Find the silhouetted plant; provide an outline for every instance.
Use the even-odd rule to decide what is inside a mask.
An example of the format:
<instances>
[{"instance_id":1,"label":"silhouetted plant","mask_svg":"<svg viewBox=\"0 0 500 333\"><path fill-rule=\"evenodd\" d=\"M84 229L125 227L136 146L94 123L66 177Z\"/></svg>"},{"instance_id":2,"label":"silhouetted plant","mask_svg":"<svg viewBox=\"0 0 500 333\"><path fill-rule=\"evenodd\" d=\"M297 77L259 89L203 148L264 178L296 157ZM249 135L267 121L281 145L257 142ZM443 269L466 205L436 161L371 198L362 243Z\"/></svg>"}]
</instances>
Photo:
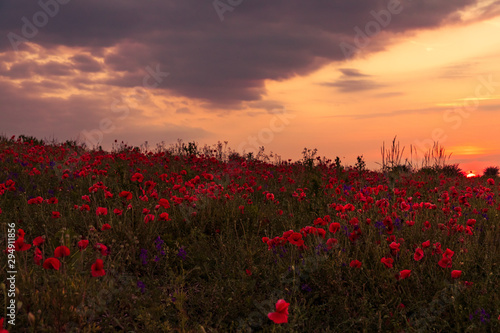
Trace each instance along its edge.
<instances>
[{"instance_id":1,"label":"silhouetted plant","mask_svg":"<svg viewBox=\"0 0 500 333\"><path fill-rule=\"evenodd\" d=\"M485 168L483 172L483 175L487 177L497 177L499 173L500 170L499 167L495 166L492 166Z\"/></svg>"}]
</instances>

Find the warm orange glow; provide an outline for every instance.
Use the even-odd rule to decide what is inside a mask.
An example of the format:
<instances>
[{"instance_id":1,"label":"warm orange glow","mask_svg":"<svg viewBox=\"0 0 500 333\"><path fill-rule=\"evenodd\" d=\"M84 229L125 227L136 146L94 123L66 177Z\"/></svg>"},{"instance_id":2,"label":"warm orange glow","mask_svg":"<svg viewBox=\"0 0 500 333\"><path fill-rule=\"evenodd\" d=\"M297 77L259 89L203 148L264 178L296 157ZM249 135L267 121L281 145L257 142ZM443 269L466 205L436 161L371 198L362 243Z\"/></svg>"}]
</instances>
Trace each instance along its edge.
<instances>
[{"instance_id":1,"label":"warm orange glow","mask_svg":"<svg viewBox=\"0 0 500 333\"><path fill-rule=\"evenodd\" d=\"M468 175L467 173L467 178L476 177L476 173L475 175L472 171L469 171Z\"/></svg>"}]
</instances>

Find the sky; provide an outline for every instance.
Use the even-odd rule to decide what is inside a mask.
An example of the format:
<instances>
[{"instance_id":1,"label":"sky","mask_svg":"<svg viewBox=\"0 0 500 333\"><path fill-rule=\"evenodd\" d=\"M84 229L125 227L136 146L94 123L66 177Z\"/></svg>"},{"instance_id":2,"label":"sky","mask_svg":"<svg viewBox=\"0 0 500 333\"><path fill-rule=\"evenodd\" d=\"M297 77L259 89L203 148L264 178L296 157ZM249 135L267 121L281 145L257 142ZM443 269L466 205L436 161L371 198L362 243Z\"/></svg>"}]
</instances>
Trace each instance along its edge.
<instances>
[{"instance_id":1,"label":"sky","mask_svg":"<svg viewBox=\"0 0 500 333\"><path fill-rule=\"evenodd\" d=\"M160 143L168 147L179 139L203 146L224 143L240 153L257 152L261 146L283 159L301 159L304 148L317 149L317 155L332 159L340 157L344 165L354 165L361 154L369 169L380 169L382 145L389 146L396 136L407 158L415 164L423 164L423 156L437 141L450 156L449 163L459 163L462 169L479 173L486 167L500 165L499 128L500 119L500 0L462 0L448 1L426 0L335 0L314 2L299 0L104 0L0 0L0 135L29 135L44 139L71 140L110 149L115 139L136 147L147 142L151 149Z\"/></svg>"}]
</instances>

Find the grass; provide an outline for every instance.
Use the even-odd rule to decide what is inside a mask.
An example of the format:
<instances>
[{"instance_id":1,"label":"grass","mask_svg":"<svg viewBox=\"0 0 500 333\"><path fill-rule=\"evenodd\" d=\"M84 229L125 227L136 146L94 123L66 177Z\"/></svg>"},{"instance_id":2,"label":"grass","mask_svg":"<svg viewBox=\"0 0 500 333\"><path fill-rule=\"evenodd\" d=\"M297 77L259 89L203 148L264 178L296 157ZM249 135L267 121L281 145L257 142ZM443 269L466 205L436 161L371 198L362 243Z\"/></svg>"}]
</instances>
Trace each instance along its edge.
<instances>
[{"instance_id":1,"label":"grass","mask_svg":"<svg viewBox=\"0 0 500 333\"><path fill-rule=\"evenodd\" d=\"M72 143L60 144L2 138L0 142L0 226L2 233L0 247L7 249L9 224L15 224L15 230L31 248L23 250L17 234L19 250L15 252L15 297L9 296L9 283L3 276L8 270L7 253L2 261L2 309L6 327L13 332L248 332L253 331L276 332L425 332L493 332L499 329L500 298L497 294L500 256L498 185L484 178L466 178L455 173L406 171L391 174L402 162L402 154L393 146L383 164L393 169L380 172L365 170L360 156L357 168L344 167L325 159L315 158L316 151L304 149L304 161L269 163L262 155L242 157L218 144L214 149L200 148L194 143L166 148L159 145L154 151L120 144L111 152L85 149ZM274 324L267 316L280 298L290 303L287 324ZM44 261L54 256L54 249L63 245L69 248L70 256L56 258L62 263L58 270L44 268ZM11 298L16 302L15 326L8 325L7 305ZM446 249L453 250L452 267L443 268L438 264ZM105 276L92 276L92 266L102 258ZM418 261L413 258L417 248L423 249L424 257ZM412 270L406 279L396 279L401 270ZM393 268L387 268L381 258L393 258ZM78 244L82 239L90 241L88 247L80 251ZM291 237L290 229L305 243L299 245ZM451 270L461 270L461 277L452 279ZM339 231L330 232L331 223L340 223ZM35 261L36 247L42 252L38 266ZM39 236L44 238L43 244L36 246L32 242ZM360 268L350 267L354 259L362 263ZM108 213L98 215L99 208L106 208ZM437 159L446 154L437 148ZM32 203L39 196L43 203Z\"/></svg>"}]
</instances>

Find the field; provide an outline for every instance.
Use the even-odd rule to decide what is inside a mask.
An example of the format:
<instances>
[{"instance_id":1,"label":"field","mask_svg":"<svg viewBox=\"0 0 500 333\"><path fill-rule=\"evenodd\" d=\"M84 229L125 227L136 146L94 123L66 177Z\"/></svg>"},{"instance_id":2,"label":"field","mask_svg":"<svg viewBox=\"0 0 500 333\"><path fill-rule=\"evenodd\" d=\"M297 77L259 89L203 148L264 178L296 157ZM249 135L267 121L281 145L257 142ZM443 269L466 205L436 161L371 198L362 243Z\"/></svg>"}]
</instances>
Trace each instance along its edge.
<instances>
[{"instance_id":1,"label":"field","mask_svg":"<svg viewBox=\"0 0 500 333\"><path fill-rule=\"evenodd\" d=\"M0 139L0 247L5 250L1 260L2 305L0 316L8 332L258 332L500 332L500 296L498 292L500 255L500 219L499 178L467 177L450 169L431 168L409 171L395 165L378 172L365 170L361 162L352 168L305 153L302 161L273 163L256 157L224 154L221 147L202 153L193 145L147 151L121 144L111 152L88 150L74 144L45 144L34 140Z\"/></svg>"}]
</instances>

